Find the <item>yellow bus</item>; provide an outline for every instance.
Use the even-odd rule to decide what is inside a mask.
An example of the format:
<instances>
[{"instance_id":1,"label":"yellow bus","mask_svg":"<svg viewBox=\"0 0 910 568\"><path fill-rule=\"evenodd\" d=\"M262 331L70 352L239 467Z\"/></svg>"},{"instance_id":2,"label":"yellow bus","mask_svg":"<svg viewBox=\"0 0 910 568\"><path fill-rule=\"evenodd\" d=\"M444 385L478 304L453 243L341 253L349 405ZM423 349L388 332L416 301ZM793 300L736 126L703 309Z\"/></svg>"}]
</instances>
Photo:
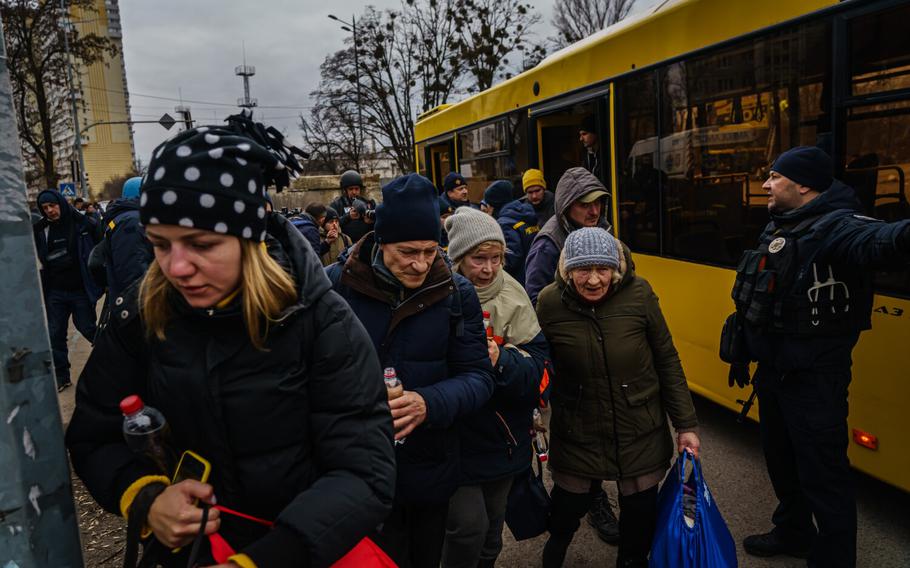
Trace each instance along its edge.
<instances>
[{"instance_id":1,"label":"yellow bus","mask_svg":"<svg viewBox=\"0 0 910 568\"><path fill-rule=\"evenodd\" d=\"M869 215L890 221L909 217L907 177L910 169L910 0L668 0L649 12L624 21L549 56L536 67L456 104L442 106L420 116L415 128L417 169L440 186L447 172L458 169L467 179L473 202L493 179L511 179L520 194L520 176L527 168L540 167L551 190L566 168L584 164L585 154L577 134L583 121L596 120L600 176L612 193L610 212L617 236L633 249L638 272L648 278L659 294L693 391L734 410L747 393L727 387L727 368L718 358L719 333L725 316L734 311L730 293L740 252L754 244L768 220L763 184L769 162L783 150L800 144L823 146L835 157L839 177L856 189ZM850 400L850 459L857 469L910 491L910 437L906 432L910 407L910 270L877 274L872 330L864 333L855 351Z\"/></svg>"}]
</instances>

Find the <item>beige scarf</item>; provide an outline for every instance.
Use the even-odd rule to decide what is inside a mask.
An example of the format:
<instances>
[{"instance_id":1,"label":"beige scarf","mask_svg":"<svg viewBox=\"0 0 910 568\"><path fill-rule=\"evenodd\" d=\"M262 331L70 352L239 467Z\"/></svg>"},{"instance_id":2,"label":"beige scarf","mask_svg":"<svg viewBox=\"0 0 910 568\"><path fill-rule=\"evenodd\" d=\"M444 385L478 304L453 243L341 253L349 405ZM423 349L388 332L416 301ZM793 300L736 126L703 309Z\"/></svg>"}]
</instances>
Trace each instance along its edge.
<instances>
[{"instance_id":1,"label":"beige scarf","mask_svg":"<svg viewBox=\"0 0 910 568\"><path fill-rule=\"evenodd\" d=\"M490 317L495 335L503 338L504 343L519 346L529 342L541 332L534 308L526 292L518 282L501 268L495 280L488 286L481 288L475 288L484 311L490 312Z\"/></svg>"}]
</instances>

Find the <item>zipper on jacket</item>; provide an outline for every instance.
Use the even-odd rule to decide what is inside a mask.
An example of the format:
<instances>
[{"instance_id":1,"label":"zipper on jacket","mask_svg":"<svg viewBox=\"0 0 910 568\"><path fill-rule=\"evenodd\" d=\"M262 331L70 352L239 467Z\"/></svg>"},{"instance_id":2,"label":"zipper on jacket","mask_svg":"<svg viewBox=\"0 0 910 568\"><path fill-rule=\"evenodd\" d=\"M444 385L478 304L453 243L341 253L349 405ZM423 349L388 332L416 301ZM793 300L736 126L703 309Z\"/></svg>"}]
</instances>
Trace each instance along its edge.
<instances>
[{"instance_id":1,"label":"zipper on jacket","mask_svg":"<svg viewBox=\"0 0 910 568\"><path fill-rule=\"evenodd\" d=\"M513 453L513 448L517 448L517 441L507 423L500 413L501 412L495 411L494 413L500 421L502 425L505 430L507 437L507 446L508 456L510 460Z\"/></svg>"}]
</instances>

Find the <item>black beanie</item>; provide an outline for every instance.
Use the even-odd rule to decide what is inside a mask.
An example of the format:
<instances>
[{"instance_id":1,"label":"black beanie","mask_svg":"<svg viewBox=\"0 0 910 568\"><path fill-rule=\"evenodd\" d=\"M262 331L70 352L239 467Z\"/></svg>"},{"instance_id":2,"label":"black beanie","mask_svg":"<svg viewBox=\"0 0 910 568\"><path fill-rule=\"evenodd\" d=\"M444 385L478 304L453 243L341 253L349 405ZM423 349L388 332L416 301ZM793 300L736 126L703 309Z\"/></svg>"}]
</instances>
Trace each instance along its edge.
<instances>
[{"instance_id":1,"label":"black beanie","mask_svg":"<svg viewBox=\"0 0 910 568\"><path fill-rule=\"evenodd\" d=\"M416 172L393 180L382 189L383 202L377 206L375 217L375 239L377 243L383 244L407 241L428 240L439 242L440 238L440 218L436 190L431 181Z\"/></svg>"},{"instance_id":2,"label":"black beanie","mask_svg":"<svg viewBox=\"0 0 910 568\"><path fill-rule=\"evenodd\" d=\"M593 134L597 133L596 123L593 115L587 115L583 118L578 130L586 132Z\"/></svg>"},{"instance_id":3,"label":"black beanie","mask_svg":"<svg viewBox=\"0 0 910 568\"><path fill-rule=\"evenodd\" d=\"M295 156L304 156L303 152L287 144L279 131L251 121L251 113L245 111L240 115L228 117L226 126L203 126L182 132L156 148L150 161L140 200L140 219L144 225L163 224L197 228L257 241L265 240L267 186L274 184L279 192L290 183L290 176L300 172L301 168Z\"/></svg>"},{"instance_id":4,"label":"black beanie","mask_svg":"<svg viewBox=\"0 0 910 568\"><path fill-rule=\"evenodd\" d=\"M456 172L451 172L444 177L443 187L443 191L447 192L461 186L466 185L465 179L460 173Z\"/></svg>"},{"instance_id":5,"label":"black beanie","mask_svg":"<svg viewBox=\"0 0 910 568\"><path fill-rule=\"evenodd\" d=\"M505 180L497 180L488 186L484 193L484 202L493 208L497 213L500 208L513 200L513 187L511 183Z\"/></svg>"},{"instance_id":6,"label":"black beanie","mask_svg":"<svg viewBox=\"0 0 910 568\"><path fill-rule=\"evenodd\" d=\"M799 146L790 149L781 154L772 165L771 170L788 178L796 183L810 188L820 192L826 191L833 183L833 162L830 156L818 147Z\"/></svg>"},{"instance_id":7,"label":"black beanie","mask_svg":"<svg viewBox=\"0 0 910 568\"><path fill-rule=\"evenodd\" d=\"M327 206L326 209L324 221L323 224L333 220L339 219L339 216L336 210L332 206Z\"/></svg>"}]
</instances>

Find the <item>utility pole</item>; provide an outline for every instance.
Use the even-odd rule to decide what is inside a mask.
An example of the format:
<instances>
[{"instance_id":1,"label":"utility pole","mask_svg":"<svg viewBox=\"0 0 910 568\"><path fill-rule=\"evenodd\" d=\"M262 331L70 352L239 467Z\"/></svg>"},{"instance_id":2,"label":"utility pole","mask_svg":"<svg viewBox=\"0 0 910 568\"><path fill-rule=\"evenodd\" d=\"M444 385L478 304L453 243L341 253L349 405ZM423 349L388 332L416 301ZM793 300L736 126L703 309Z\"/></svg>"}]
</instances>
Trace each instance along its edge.
<instances>
[{"instance_id":1,"label":"utility pole","mask_svg":"<svg viewBox=\"0 0 910 568\"><path fill-rule=\"evenodd\" d=\"M78 117L78 106L76 100L76 93L74 81L74 74L72 58L69 45L69 33L72 25L69 21L68 12L65 4L65 0L60 0L61 20L61 24L63 31L65 52L67 60L67 72L71 103L74 133L74 148L78 156L79 168L78 180L74 179L79 189L79 196L84 198L88 196L85 185L85 169L84 158L80 128Z\"/></svg>"},{"instance_id":2,"label":"utility pole","mask_svg":"<svg viewBox=\"0 0 910 568\"><path fill-rule=\"evenodd\" d=\"M10 82L7 67L2 26L0 22L0 239L4 245L0 249L0 287L8 296L0 304L0 454L0 564L5 568L83 567L80 541L52 364L52 359L39 282Z\"/></svg>"},{"instance_id":3,"label":"utility pole","mask_svg":"<svg viewBox=\"0 0 910 568\"><path fill-rule=\"evenodd\" d=\"M184 122L185 129L189 130L193 128L193 122L190 107L181 104L181 105L176 106L174 110L177 114L181 115Z\"/></svg>"}]
</instances>

